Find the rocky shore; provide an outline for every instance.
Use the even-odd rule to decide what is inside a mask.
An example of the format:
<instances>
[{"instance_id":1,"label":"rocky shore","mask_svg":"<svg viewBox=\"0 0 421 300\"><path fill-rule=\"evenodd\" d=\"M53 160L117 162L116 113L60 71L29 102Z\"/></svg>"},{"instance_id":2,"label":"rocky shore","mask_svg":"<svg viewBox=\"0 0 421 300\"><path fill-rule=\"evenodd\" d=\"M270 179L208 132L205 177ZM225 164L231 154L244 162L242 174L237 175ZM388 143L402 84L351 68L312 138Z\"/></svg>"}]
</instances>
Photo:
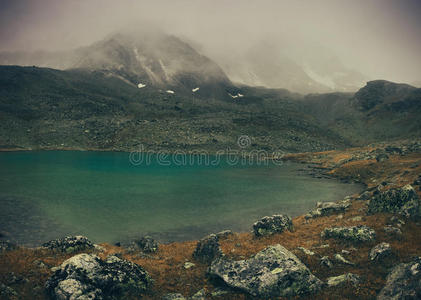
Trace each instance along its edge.
<instances>
[{"instance_id":1,"label":"rocky shore","mask_svg":"<svg viewBox=\"0 0 421 300\"><path fill-rule=\"evenodd\" d=\"M71 236L47 242L38 248L24 248L7 242L7 237L2 237L0 244L0 299L229 299L421 299L421 142L401 142L347 150L294 154L288 155L283 159L309 164L308 170L316 176L326 176L362 183L367 187L363 192L332 202L317 203L314 209L302 216L293 218L278 212L257 220L250 220L250 233L234 233L229 230L209 235L198 241L162 244L149 237L141 237L128 246L92 243L87 237Z\"/></svg>"}]
</instances>

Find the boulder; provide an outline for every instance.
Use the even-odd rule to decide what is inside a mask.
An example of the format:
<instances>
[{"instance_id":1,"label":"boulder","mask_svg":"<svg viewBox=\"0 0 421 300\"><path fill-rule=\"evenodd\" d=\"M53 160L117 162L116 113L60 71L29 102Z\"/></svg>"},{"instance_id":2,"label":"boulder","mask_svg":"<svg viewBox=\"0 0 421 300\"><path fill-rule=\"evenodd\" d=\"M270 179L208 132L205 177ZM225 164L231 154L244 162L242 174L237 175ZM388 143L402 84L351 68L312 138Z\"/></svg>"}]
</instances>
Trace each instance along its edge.
<instances>
[{"instance_id":1,"label":"boulder","mask_svg":"<svg viewBox=\"0 0 421 300\"><path fill-rule=\"evenodd\" d=\"M385 233L389 235L393 235L399 237L402 235L402 232L400 228L394 227L390 225L386 225L384 228Z\"/></svg>"},{"instance_id":2,"label":"boulder","mask_svg":"<svg viewBox=\"0 0 421 300\"><path fill-rule=\"evenodd\" d=\"M230 287L242 290L254 296L265 297L291 297L318 291L323 285L322 281L313 275L310 271L296 256L281 245L277 245L266 248L247 260L233 261L222 257L212 262L209 271L210 275L221 279Z\"/></svg>"},{"instance_id":3,"label":"boulder","mask_svg":"<svg viewBox=\"0 0 421 300\"><path fill-rule=\"evenodd\" d=\"M314 218L323 216L327 216L332 214L336 214L345 212L351 205L349 199L337 202L318 202L315 209L311 211L307 214L305 216L306 219Z\"/></svg>"},{"instance_id":4,"label":"boulder","mask_svg":"<svg viewBox=\"0 0 421 300\"><path fill-rule=\"evenodd\" d=\"M346 259L340 254L334 254L334 258L337 262L347 265L353 265L355 264Z\"/></svg>"},{"instance_id":5,"label":"boulder","mask_svg":"<svg viewBox=\"0 0 421 300\"><path fill-rule=\"evenodd\" d=\"M324 256L322 257L321 257L320 261L320 265L323 266L330 268L334 267L333 266L332 262L331 261L328 256Z\"/></svg>"},{"instance_id":6,"label":"boulder","mask_svg":"<svg viewBox=\"0 0 421 300\"><path fill-rule=\"evenodd\" d=\"M2 283L0 283L0 299L18 299L18 295L16 291L12 288Z\"/></svg>"},{"instance_id":7,"label":"boulder","mask_svg":"<svg viewBox=\"0 0 421 300\"><path fill-rule=\"evenodd\" d=\"M157 251L159 247L159 245L157 241L151 237L149 236L144 236L134 242L134 249L137 249L145 253L153 253Z\"/></svg>"},{"instance_id":8,"label":"boulder","mask_svg":"<svg viewBox=\"0 0 421 300\"><path fill-rule=\"evenodd\" d=\"M333 287L344 284L349 283L355 286L359 284L360 280L360 278L358 275L351 273L347 273L342 275L331 277L330 276L327 280L327 284L329 287Z\"/></svg>"},{"instance_id":9,"label":"boulder","mask_svg":"<svg viewBox=\"0 0 421 300\"><path fill-rule=\"evenodd\" d=\"M86 237L82 236L68 236L66 237L53 240L52 240L43 244L42 246L49 249L62 252L68 253L72 253L76 252L94 248L94 244Z\"/></svg>"},{"instance_id":10,"label":"boulder","mask_svg":"<svg viewBox=\"0 0 421 300\"><path fill-rule=\"evenodd\" d=\"M376 156L376 160L377 162L381 162L385 161L389 159L389 156L387 154L383 153L380 154Z\"/></svg>"},{"instance_id":11,"label":"boulder","mask_svg":"<svg viewBox=\"0 0 421 300\"><path fill-rule=\"evenodd\" d=\"M170 294L166 294L160 299L165 300L186 300L186 299L182 294L178 293L168 293Z\"/></svg>"},{"instance_id":12,"label":"boulder","mask_svg":"<svg viewBox=\"0 0 421 300\"><path fill-rule=\"evenodd\" d=\"M221 239L227 238L235 234L230 230L223 230L223 231L216 233L217 237Z\"/></svg>"},{"instance_id":13,"label":"boulder","mask_svg":"<svg viewBox=\"0 0 421 300\"><path fill-rule=\"evenodd\" d=\"M304 247L297 247L297 249L301 251L305 254L311 256L315 255L315 252L312 251Z\"/></svg>"},{"instance_id":14,"label":"boulder","mask_svg":"<svg viewBox=\"0 0 421 300\"><path fill-rule=\"evenodd\" d=\"M8 241L0 241L0 253L17 249L18 247L17 245Z\"/></svg>"},{"instance_id":15,"label":"boulder","mask_svg":"<svg viewBox=\"0 0 421 300\"><path fill-rule=\"evenodd\" d=\"M261 219L253 224L253 231L256 236L260 236L271 235L277 233L281 233L285 230L293 231L293 225L292 220L289 216L285 215L274 215L270 217L266 216Z\"/></svg>"},{"instance_id":16,"label":"boulder","mask_svg":"<svg viewBox=\"0 0 421 300\"><path fill-rule=\"evenodd\" d=\"M114 256L110 256L105 260L101 260L97 255L83 253L72 257L62 263L48 280L46 284L47 293L54 299L73 299L111 299L125 297L126 295L142 293L151 285L151 280L147 272L141 267L129 261Z\"/></svg>"},{"instance_id":17,"label":"boulder","mask_svg":"<svg viewBox=\"0 0 421 300\"><path fill-rule=\"evenodd\" d=\"M381 212L396 213L408 218L421 216L421 202L419 197L411 185L409 184L401 188L393 188L383 192L379 191L371 198L368 207L368 213L372 214Z\"/></svg>"},{"instance_id":18,"label":"boulder","mask_svg":"<svg viewBox=\"0 0 421 300\"><path fill-rule=\"evenodd\" d=\"M421 299L421 257L417 257L409 263L404 263L400 264L393 268L389 274L386 279L386 284L377 296L377 300L402 299L408 300L411 299L415 300L417 299Z\"/></svg>"},{"instance_id":19,"label":"boulder","mask_svg":"<svg viewBox=\"0 0 421 300\"><path fill-rule=\"evenodd\" d=\"M383 242L379 244L372 248L369 254L369 257L371 261L378 261L388 256L392 253L392 249L389 243L388 243Z\"/></svg>"},{"instance_id":20,"label":"boulder","mask_svg":"<svg viewBox=\"0 0 421 300\"><path fill-rule=\"evenodd\" d=\"M321 238L331 238L353 242L370 242L375 240L376 234L374 230L367 226L363 225L358 225L360 226L343 227L325 228L321 234Z\"/></svg>"},{"instance_id":21,"label":"boulder","mask_svg":"<svg viewBox=\"0 0 421 300\"><path fill-rule=\"evenodd\" d=\"M193 254L193 257L200 261L204 263L209 263L216 258L222 256L223 254L221 248L220 249L219 239L215 234L211 234L200 240L199 241Z\"/></svg>"},{"instance_id":22,"label":"boulder","mask_svg":"<svg viewBox=\"0 0 421 300\"><path fill-rule=\"evenodd\" d=\"M363 201L367 200L372 196L372 192L368 191L366 191L362 192L358 197L357 200L359 200Z\"/></svg>"}]
</instances>

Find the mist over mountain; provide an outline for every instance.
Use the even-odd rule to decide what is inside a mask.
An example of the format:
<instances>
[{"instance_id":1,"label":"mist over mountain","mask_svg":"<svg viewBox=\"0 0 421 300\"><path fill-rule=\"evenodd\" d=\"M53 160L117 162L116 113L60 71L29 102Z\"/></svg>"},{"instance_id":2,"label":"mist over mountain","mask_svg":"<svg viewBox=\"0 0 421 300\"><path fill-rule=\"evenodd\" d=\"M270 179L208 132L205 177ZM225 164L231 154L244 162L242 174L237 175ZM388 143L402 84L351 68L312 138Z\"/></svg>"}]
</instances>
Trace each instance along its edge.
<instances>
[{"instance_id":1,"label":"mist over mountain","mask_svg":"<svg viewBox=\"0 0 421 300\"><path fill-rule=\"evenodd\" d=\"M32 52L0 53L0 64L7 65L33 65L64 70L69 69L83 69L100 71L110 76L115 76L139 88L146 88L153 86L172 91L191 94L193 90L197 96L204 95L224 98L228 97L228 91L234 93L231 82L220 67L210 59L200 54L189 45L173 35L169 35L159 31L145 32L141 31L112 34L104 39L89 46L78 48L72 51L50 52Z\"/></svg>"},{"instance_id":2,"label":"mist over mountain","mask_svg":"<svg viewBox=\"0 0 421 300\"><path fill-rule=\"evenodd\" d=\"M316 50L317 54L313 55L304 49L300 51L291 48L287 39L284 46L280 46L272 41L266 39L255 45L242 54L236 53L229 53L222 55L216 56L215 59L222 67L232 81L253 86L262 86L270 88L284 88L296 92L305 93L323 93L336 91L343 92L354 92L360 88L369 78L363 75L359 72L345 67L341 61L327 49L322 48ZM316 46L312 45L311 49L314 51Z\"/></svg>"},{"instance_id":3,"label":"mist over mountain","mask_svg":"<svg viewBox=\"0 0 421 300\"><path fill-rule=\"evenodd\" d=\"M151 85L173 88L180 88L186 91L200 86L204 86L198 94L216 90L216 83L229 87L232 81L240 85L259 86L270 88L282 88L301 93L320 93L337 91L346 92L354 92L365 83L367 78L358 72L347 68L332 54L328 50L318 51L324 55L314 57L304 52L295 52L287 47L281 48L269 41L264 41L251 48L243 54L228 51L221 55L216 55L213 60L199 53L201 46L193 41L185 41L173 35L169 35L159 30L149 29L148 31L136 30L119 32L108 36L104 39L89 46L78 48L74 50L51 52L44 51L28 52L0 52L0 64L7 65L33 65L58 69L84 68L94 70L102 70L125 79L134 84ZM219 93L220 98L225 96Z\"/></svg>"}]
</instances>

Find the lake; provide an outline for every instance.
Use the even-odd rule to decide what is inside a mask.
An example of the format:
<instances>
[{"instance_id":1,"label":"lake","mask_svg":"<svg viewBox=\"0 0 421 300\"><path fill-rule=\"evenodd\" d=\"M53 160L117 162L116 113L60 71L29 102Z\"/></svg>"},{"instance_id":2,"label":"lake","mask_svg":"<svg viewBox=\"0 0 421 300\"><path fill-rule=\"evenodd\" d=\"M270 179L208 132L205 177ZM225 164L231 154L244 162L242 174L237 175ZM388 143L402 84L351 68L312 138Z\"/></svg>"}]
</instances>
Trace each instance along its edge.
<instances>
[{"instance_id":1,"label":"lake","mask_svg":"<svg viewBox=\"0 0 421 300\"><path fill-rule=\"evenodd\" d=\"M11 240L26 245L38 245L51 239L71 234L81 234L96 242L123 242L148 234L163 242L198 239L209 233L230 229L234 231L250 231L253 223L263 216L282 213L296 216L304 213L314 207L317 201L335 201L362 190L361 185L345 184L335 180L313 178L299 170L304 166L292 163L242 164L222 159L214 164L202 163L190 156L182 163L178 160L164 163L152 154L150 161L137 161L127 153L116 152L48 151L0 153L0 230Z\"/></svg>"}]
</instances>

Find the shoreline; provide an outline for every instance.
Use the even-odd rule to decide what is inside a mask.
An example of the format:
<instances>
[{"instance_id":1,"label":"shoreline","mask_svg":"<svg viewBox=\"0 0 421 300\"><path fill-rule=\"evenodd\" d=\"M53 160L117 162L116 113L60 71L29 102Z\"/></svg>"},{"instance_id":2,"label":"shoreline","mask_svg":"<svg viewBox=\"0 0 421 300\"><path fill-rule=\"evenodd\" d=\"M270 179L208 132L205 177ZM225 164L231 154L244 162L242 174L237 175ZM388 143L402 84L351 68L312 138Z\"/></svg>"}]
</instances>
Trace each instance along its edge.
<instances>
[{"instance_id":1,"label":"shoreline","mask_svg":"<svg viewBox=\"0 0 421 300\"><path fill-rule=\"evenodd\" d=\"M308 218L304 215L293 218L294 231L289 231L258 238L249 232L236 233L219 239L220 246L227 258L236 260L248 258L270 245L281 244L291 251L321 280L326 280L331 276L349 272L360 276L361 280L357 289L349 284L326 288L313 295L304 295L297 299L331 299L336 298L359 299L373 299L384 285L391 268L402 262L409 262L413 256L421 256L420 221L407 219L398 226L390 220L399 219L390 213L367 214L367 200L362 196L367 192L371 193L381 186L385 190L402 187L407 184L412 184L417 194L421 197L421 185L414 185L421 172L421 149L416 151L408 150L404 144L400 149L388 152L383 148L366 147L323 152L290 154L283 159L304 164L316 177L319 173L329 178L364 183L364 190L358 194L350 195L350 208L345 211L315 218ZM198 241L186 241L159 245L157 253L145 254L119 246L101 243L102 250L91 250L83 252L95 253L102 258L112 254L116 254L145 268L155 281L150 291L141 296L146 299L161 299L166 293L180 293L186 297L194 295L200 290L204 290L207 295L215 295L222 288L206 275L208 266L192 257ZM26 259L20 260L16 258L22 255L29 256L41 261L51 267L56 266L74 254L62 254L44 250L23 248L4 253L0 265L0 273L4 278L6 270L21 274L27 278L29 283L14 286L15 290L24 294L29 290L35 299L45 299L43 290L34 293L27 285L42 285L51 274L50 268L35 270L41 275L36 278L30 275L36 268ZM368 226L376 231L376 243L352 244L321 238L320 233L325 228L331 226L354 226L357 225ZM381 263L369 262L368 253L379 242L390 243L393 255ZM248 295L241 291L224 288L221 293L208 299L247 299ZM353 264L334 263L332 268L327 268L320 265L320 258L326 256L333 258L338 252ZM399 227L402 232L400 237L387 235L382 229L389 224ZM194 267L184 268L186 262L193 263ZM300 247L310 251L305 253Z\"/></svg>"}]
</instances>

